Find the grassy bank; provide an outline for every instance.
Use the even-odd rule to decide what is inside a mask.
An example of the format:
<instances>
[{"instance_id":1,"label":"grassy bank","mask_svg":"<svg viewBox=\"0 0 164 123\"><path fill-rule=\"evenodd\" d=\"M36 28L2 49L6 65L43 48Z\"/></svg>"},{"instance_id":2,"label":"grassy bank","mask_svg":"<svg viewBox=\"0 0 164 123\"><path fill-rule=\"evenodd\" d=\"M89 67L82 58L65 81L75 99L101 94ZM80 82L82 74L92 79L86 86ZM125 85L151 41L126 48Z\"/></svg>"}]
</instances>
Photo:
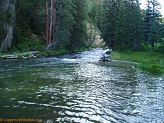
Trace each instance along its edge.
<instances>
[{"instance_id":1,"label":"grassy bank","mask_svg":"<svg viewBox=\"0 0 164 123\"><path fill-rule=\"evenodd\" d=\"M133 62L135 62L139 63L136 67L148 72L155 74L164 74L164 55L159 53L149 51L145 52L132 52L128 51L124 52L117 52L113 51L112 54L112 59L117 60L125 60Z\"/></svg>"}]
</instances>

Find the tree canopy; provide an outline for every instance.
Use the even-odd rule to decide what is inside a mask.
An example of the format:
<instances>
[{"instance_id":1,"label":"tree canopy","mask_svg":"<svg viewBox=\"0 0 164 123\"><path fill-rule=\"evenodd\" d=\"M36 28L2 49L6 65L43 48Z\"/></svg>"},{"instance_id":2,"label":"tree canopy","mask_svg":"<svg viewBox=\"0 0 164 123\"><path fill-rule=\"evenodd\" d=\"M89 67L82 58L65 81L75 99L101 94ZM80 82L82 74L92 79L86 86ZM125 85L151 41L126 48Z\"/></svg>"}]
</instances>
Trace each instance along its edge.
<instances>
[{"instance_id":1,"label":"tree canopy","mask_svg":"<svg viewBox=\"0 0 164 123\"><path fill-rule=\"evenodd\" d=\"M57 50L64 49L72 51L75 51L79 49L84 49L90 46L90 37L93 37L88 32L87 24L88 22L93 24L95 28L98 28L103 39L107 46L112 49L121 51L126 50L140 51L145 47L150 47L154 50L156 49L160 51L164 51L164 39L163 41L164 33L164 29L162 17L159 11L160 5L157 0L147 0L147 9L143 11L140 7L140 3L139 0L34 0L1 0L0 7L0 37L1 51L6 50L16 50L20 51L35 50L42 50L46 49Z\"/></svg>"}]
</instances>

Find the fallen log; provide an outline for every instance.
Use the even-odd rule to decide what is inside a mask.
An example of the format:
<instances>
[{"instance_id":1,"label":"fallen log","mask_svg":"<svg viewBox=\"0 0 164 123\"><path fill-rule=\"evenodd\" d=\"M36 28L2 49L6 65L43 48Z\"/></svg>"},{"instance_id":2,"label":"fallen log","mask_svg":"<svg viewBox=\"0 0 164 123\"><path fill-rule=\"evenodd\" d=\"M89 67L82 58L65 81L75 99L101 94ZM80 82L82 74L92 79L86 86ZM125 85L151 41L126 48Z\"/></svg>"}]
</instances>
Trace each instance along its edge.
<instances>
[{"instance_id":1,"label":"fallen log","mask_svg":"<svg viewBox=\"0 0 164 123\"><path fill-rule=\"evenodd\" d=\"M32 51L28 52L19 54L17 54L9 55L11 54L7 55L2 55L1 58L4 59L20 59L31 58L35 58L39 56L39 51Z\"/></svg>"},{"instance_id":2,"label":"fallen log","mask_svg":"<svg viewBox=\"0 0 164 123\"><path fill-rule=\"evenodd\" d=\"M18 59L18 56L16 55L4 55L2 56L1 57L1 58L8 59Z\"/></svg>"}]
</instances>

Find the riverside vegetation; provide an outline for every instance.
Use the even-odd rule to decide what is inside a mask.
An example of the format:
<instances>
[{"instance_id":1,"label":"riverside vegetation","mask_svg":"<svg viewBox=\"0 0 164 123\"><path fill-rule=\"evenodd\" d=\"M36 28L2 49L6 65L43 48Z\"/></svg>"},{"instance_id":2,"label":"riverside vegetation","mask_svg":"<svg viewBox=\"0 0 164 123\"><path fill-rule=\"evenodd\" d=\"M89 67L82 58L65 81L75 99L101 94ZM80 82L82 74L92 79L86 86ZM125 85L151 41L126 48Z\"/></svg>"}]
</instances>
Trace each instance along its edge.
<instances>
[{"instance_id":1,"label":"riverside vegetation","mask_svg":"<svg viewBox=\"0 0 164 123\"><path fill-rule=\"evenodd\" d=\"M137 67L154 73L163 73L163 62L164 42L164 20L160 12L160 2L152 0L147 1L147 6L146 10L141 9L139 0L35 0L37 1L29 0L1 0L0 5L0 55L9 54L17 54L21 58L22 52L39 51L39 57L54 56L69 53L82 51L94 47L102 46L102 43L94 45L97 40L103 41L107 47L113 50L113 58L134 61L140 63ZM23 54L27 58L29 54ZM101 39L97 39L98 36Z\"/></svg>"},{"instance_id":2,"label":"riverside vegetation","mask_svg":"<svg viewBox=\"0 0 164 123\"><path fill-rule=\"evenodd\" d=\"M119 52L113 51L115 52L112 52L113 59L118 60L126 60L128 61L140 63L136 65L136 67L141 69L145 71L147 71L153 74L164 74L164 54L160 54L156 52L147 51L143 52L144 51L136 52L127 51L123 52Z\"/></svg>"}]
</instances>

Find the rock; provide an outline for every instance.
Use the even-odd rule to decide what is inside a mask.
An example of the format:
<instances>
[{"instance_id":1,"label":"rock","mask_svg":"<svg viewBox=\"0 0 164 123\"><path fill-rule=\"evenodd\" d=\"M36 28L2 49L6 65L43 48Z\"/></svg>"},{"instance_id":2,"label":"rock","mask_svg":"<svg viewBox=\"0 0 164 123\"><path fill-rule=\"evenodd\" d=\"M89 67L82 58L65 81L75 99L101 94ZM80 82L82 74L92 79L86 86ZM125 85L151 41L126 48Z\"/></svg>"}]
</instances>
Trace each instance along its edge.
<instances>
[{"instance_id":1,"label":"rock","mask_svg":"<svg viewBox=\"0 0 164 123\"><path fill-rule=\"evenodd\" d=\"M110 61L112 56L104 53L103 55L102 53L102 57L99 59L102 61Z\"/></svg>"}]
</instances>

